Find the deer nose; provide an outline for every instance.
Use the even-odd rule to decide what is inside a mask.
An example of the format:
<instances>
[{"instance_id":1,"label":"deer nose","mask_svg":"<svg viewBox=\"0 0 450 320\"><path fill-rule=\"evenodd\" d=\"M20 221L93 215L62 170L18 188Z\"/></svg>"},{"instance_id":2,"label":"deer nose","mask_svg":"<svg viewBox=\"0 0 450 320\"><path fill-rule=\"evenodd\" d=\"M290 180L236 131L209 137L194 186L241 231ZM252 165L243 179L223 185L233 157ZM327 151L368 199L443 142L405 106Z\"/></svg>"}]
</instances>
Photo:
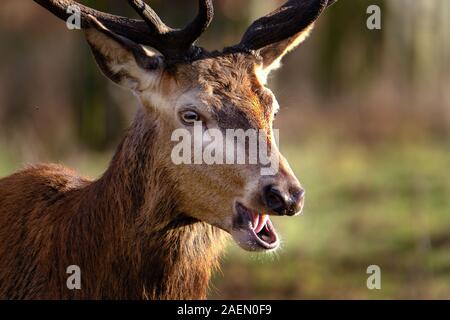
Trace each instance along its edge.
<instances>
[{"instance_id":1,"label":"deer nose","mask_svg":"<svg viewBox=\"0 0 450 320\"><path fill-rule=\"evenodd\" d=\"M285 215L292 216L298 214L302 211L304 202L304 197L305 191L300 188L295 188L286 192L281 191L277 186L273 185L267 185L263 190L263 199L266 206L273 211L280 215Z\"/></svg>"}]
</instances>

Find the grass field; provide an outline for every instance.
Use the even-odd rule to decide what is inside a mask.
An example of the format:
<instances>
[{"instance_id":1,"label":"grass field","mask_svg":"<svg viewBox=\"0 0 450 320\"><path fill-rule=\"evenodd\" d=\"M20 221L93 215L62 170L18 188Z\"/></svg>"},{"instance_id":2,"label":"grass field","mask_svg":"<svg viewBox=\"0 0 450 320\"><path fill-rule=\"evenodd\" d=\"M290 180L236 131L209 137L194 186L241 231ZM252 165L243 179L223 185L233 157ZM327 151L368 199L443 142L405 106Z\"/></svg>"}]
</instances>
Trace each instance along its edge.
<instances>
[{"instance_id":1,"label":"grass field","mask_svg":"<svg viewBox=\"0 0 450 320\"><path fill-rule=\"evenodd\" d=\"M281 250L272 254L249 254L231 243L223 258L222 271L215 274L209 298L263 298L267 299L342 298L366 298L370 299L401 298L450 298L450 146L446 144L432 144L425 142L380 145L369 147L351 143L332 143L324 141L299 145L287 145L281 148L308 192L304 216L292 218L273 218L283 241ZM66 164L94 177L101 173L109 158L108 154L95 157L81 157L64 160ZM366 286L366 268L372 264L380 266L382 274L382 290L368 290ZM0 176L4 176L20 167L18 162L0 152Z\"/></svg>"},{"instance_id":2,"label":"grass field","mask_svg":"<svg viewBox=\"0 0 450 320\"><path fill-rule=\"evenodd\" d=\"M216 275L211 298L283 298L287 299L308 298L362 298L367 299L404 298L450 298L450 145L411 144L378 146L369 148L350 144L333 145L325 142L284 149L285 154L307 190L305 215L297 218L275 218L275 223L284 240L280 251L272 255L249 255L232 245L224 259L223 272ZM382 290L368 290L366 285L368 265L380 265L382 276Z\"/></svg>"}]
</instances>

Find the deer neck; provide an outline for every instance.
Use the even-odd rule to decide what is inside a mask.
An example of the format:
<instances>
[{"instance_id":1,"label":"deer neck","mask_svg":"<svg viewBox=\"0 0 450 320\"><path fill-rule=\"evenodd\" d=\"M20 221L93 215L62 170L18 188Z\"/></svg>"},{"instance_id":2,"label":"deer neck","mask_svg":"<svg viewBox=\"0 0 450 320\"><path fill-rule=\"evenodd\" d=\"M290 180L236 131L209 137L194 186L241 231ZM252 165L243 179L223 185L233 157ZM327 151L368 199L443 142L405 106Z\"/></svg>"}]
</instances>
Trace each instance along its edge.
<instances>
[{"instance_id":1,"label":"deer neck","mask_svg":"<svg viewBox=\"0 0 450 320\"><path fill-rule=\"evenodd\" d=\"M162 159L158 159L157 143L165 143L158 140L158 119L146 112L141 110L117 151L108 169L102 178L94 184L94 191L92 195L98 199L97 203L108 204L99 210L106 214L104 221L112 232L105 232L107 238L105 243L110 243L110 250L114 250L111 256L111 263L116 271L118 277L123 278L123 274L131 275L131 279L124 279L129 286L142 289L131 294L140 298L159 299L194 299L205 298L207 287L211 272L216 266L221 247L222 232L216 228L188 217L178 210L176 185L160 166ZM129 263L117 263L123 259Z\"/></svg>"}]
</instances>

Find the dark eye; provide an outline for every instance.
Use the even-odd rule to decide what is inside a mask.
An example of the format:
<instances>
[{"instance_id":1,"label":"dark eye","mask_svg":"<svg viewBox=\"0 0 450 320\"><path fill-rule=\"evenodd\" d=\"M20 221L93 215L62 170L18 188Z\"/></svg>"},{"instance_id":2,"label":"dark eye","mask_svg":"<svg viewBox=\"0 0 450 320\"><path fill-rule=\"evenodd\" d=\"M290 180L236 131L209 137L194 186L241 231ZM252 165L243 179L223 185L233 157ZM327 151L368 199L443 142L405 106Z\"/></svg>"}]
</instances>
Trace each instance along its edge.
<instances>
[{"instance_id":1,"label":"dark eye","mask_svg":"<svg viewBox=\"0 0 450 320\"><path fill-rule=\"evenodd\" d=\"M186 125L193 125L195 122L200 121L201 121L201 119L198 113L194 111L190 110L186 110L181 112L180 113L180 118L182 122Z\"/></svg>"}]
</instances>

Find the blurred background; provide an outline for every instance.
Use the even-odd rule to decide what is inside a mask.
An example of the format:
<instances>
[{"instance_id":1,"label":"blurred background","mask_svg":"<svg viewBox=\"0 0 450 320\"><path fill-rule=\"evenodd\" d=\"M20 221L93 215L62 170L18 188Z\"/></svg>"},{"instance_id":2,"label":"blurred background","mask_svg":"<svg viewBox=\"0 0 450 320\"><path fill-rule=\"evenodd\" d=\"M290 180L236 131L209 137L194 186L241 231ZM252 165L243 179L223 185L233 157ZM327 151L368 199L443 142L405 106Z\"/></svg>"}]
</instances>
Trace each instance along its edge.
<instances>
[{"instance_id":1,"label":"blurred background","mask_svg":"<svg viewBox=\"0 0 450 320\"><path fill-rule=\"evenodd\" d=\"M231 243L223 258L223 270L214 276L209 298L284 299L347 298L362 299L450 298L450 0L341 0L326 12L307 41L284 60L284 67L273 74L269 82L283 108L274 126L280 128L280 147L308 192L304 216L292 219L273 219L283 240L282 249L272 255L248 254ZM107 81L98 70L81 33L67 30L64 24L31 1L2 0L0 6L0 177L8 175L27 164L41 162L63 163L88 176L97 177L103 172L138 105L132 95ZM199 43L209 49L218 49L238 42L249 23L283 3L277 0L215 0L216 18ZM151 0L151 4L170 25L182 26L196 14L196 0ZM116 14L134 16L125 1L91 0L82 3ZM374 3L382 9L382 30L368 30L366 8ZM366 285L368 265L379 265L382 273L382 290L368 290Z\"/></svg>"}]
</instances>

